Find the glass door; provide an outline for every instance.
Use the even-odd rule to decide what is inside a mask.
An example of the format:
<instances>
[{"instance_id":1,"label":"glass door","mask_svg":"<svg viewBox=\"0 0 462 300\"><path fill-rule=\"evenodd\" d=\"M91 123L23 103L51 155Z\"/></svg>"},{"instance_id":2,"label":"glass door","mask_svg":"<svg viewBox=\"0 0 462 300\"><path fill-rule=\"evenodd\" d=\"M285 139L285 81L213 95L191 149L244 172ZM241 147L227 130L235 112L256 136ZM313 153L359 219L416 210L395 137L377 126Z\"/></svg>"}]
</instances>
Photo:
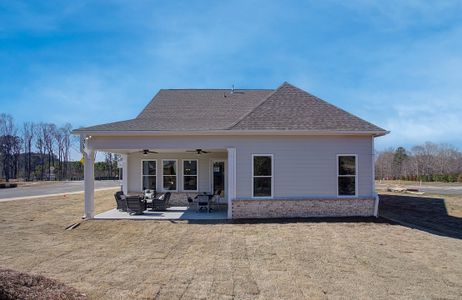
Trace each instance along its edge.
<instances>
[{"instance_id":1,"label":"glass door","mask_svg":"<svg viewBox=\"0 0 462 300\"><path fill-rule=\"evenodd\" d=\"M214 160L212 163L212 192L215 193L220 192L221 195L225 195L225 161L223 160Z\"/></svg>"}]
</instances>

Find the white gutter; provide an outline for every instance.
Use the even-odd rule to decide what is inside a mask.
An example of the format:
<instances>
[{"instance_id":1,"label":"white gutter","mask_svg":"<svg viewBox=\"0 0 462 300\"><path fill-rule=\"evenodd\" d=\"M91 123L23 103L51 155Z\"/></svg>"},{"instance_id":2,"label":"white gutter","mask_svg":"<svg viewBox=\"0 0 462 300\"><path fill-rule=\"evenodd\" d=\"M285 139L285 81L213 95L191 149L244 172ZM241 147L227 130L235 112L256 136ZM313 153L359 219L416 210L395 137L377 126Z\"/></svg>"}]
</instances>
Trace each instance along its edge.
<instances>
[{"instance_id":1,"label":"white gutter","mask_svg":"<svg viewBox=\"0 0 462 300\"><path fill-rule=\"evenodd\" d=\"M173 136L196 135L271 135L310 135L314 136L333 135L370 135L377 137L385 135L389 133L389 131L343 131L321 130L221 130L199 131L159 131L145 130L147 131L139 130L120 130L116 131L106 130L101 130L95 131L82 129L82 130L77 129L71 132L74 134L82 134L98 136Z\"/></svg>"}]
</instances>

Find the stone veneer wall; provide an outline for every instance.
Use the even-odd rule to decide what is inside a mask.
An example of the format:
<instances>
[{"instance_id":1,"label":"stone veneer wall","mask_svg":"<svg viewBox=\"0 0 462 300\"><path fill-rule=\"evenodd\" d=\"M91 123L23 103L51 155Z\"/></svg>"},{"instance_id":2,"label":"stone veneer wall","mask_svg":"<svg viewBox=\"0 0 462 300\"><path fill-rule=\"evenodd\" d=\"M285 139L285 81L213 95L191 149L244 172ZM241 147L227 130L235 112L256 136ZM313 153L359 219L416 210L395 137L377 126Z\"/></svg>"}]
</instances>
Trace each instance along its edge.
<instances>
[{"instance_id":1,"label":"stone veneer wall","mask_svg":"<svg viewBox=\"0 0 462 300\"><path fill-rule=\"evenodd\" d=\"M188 193L182 192L172 192L171 195L169 202L170 205L173 206L188 206L187 198L187 194L194 198L197 194L197 192L192 192ZM159 193L162 194L164 194L164 192Z\"/></svg>"},{"instance_id":2,"label":"stone veneer wall","mask_svg":"<svg viewBox=\"0 0 462 300\"><path fill-rule=\"evenodd\" d=\"M197 192L171 192L171 196L169 202L170 206L188 206L187 196L188 194L193 198L199 193ZM166 192L161 192L157 194L159 195L163 194Z\"/></svg>"},{"instance_id":3,"label":"stone veneer wall","mask_svg":"<svg viewBox=\"0 0 462 300\"><path fill-rule=\"evenodd\" d=\"M273 200L232 200L232 215L234 219L245 218L292 218L315 217L333 217L356 216L373 216L374 210L374 199L355 199L344 198L340 199L319 199Z\"/></svg>"}]
</instances>

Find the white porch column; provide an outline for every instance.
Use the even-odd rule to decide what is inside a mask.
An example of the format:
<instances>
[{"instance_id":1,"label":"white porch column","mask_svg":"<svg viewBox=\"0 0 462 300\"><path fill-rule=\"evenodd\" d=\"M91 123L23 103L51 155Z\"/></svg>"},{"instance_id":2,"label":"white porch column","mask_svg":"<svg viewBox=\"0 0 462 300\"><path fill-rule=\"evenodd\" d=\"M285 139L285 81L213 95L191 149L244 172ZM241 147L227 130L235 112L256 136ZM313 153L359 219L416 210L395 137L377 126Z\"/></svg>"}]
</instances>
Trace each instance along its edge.
<instances>
[{"instance_id":1,"label":"white porch column","mask_svg":"<svg viewBox=\"0 0 462 300\"><path fill-rule=\"evenodd\" d=\"M122 156L122 190L125 195L129 194L128 193L128 156L129 155L125 154L120 155Z\"/></svg>"},{"instance_id":2,"label":"white porch column","mask_svg":"<svg viewBox=\"0 0 462 300\"><path fill-rule=\"evenodd\" d=\"M95 152L91 150L86 149L83 153L84 157L84 183L85 205L85 210L84 219L90 219L94 217L94 170Z\"/></svg>"},{"instance_id":3,"label":"white porch column","mask_svg":"<svg viewBox=\"0 0 462 300\"><path fill-rule=\"evenodd\" d=\"M228 198L228 219L232 219L232 202L236 197L236 149L234 148L227 148L228 156L228 169L227 176Z\"/></svg>"}]
</instances>

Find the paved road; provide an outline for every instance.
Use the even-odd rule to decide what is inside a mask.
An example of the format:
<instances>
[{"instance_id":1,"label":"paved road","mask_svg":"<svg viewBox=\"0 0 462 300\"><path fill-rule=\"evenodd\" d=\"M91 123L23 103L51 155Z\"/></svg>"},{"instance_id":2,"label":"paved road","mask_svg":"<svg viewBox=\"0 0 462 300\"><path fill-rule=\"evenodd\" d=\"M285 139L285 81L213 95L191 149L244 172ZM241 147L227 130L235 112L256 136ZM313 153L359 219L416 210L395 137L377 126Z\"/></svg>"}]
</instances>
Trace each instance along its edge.
<instances>
[{"instance_id":1,"label":"paved road","mask_svg":"<svg viewBox=\"0 0 462 300\"><path fill-rule=\"evenodd\" d=\"M388 187L393 187L398 186L408 188L417 189L420 191L427 193L432 193L446 195L462 195L462 185L446 186L424 185L421 186L417 184L418 185L400 185L385 183L376 183L376 188L379 189L385 189Z\"/></svg>"},{"instance_id":2,"label":"paved road","mask_svg":"<svg viewBox=\"0 0 462 300\"><path fill-rule=\"evenodd\" d=\"M63 193L78 192L84 190L84 186L83 181L71 181L67 182L59 182L40 184L22 187L2 189L0 189L0 200L11 198L45 195ZM107 180L109 181L95 181L95 189L115 187L120 187L120 181Z\"/></svg>"}]
</instances>

